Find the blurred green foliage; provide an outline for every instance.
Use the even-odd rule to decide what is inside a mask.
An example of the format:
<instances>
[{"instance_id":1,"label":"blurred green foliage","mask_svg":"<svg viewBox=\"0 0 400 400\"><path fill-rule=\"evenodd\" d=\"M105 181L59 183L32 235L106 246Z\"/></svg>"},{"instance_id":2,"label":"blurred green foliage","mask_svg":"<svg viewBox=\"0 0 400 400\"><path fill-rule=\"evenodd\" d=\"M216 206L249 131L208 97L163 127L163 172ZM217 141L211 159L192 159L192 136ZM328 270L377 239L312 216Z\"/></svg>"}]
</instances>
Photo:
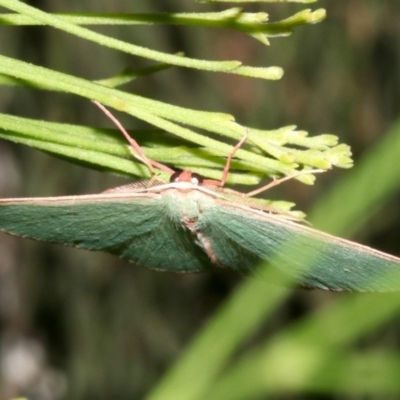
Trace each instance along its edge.
<instances>
[{"instance_id":1,"label":"blurred green foliage","mask_svg":"<svg viewBox=\"0 0 400 400\"><path fill-rule=\"evenodd\" d=\"M400 307L398 295L360 295L286 290L269 284L228 274L187 276L159 274L131 266L110 256L36 243L0 235L1 386L0 397L26 395L29 399L58 398L94 400L135 398L212 399L312 398L370 399L399 398L399 332L396 316ZM128 83L124 90L183 107L232 114L240 124L270 130L293 124L314 134L328 132L340 136L340 141L351 145L355 156L355 171L332 172L320 177L312 188L293 181L276 188L270 196L295 202L301 210L316 207L309 215L316 227L350 237L393 254L400 254L398 239L400 222L398 190L400 141L399 117L400 91L400 4L392 1L319 1L329 15L322 24L297 28L291 37L273 39L269 48L240 32L196 27L164 26L133 26L95 27L98 32L172 54L182 51L191 57L221 60L241 59L246 65L281 66L286 73L281 81L264 81L231 74L213 73L175 67ZM149 66L147 60L114 51L49 28L26 26L17 28L1 27L1 54L93 81L114 75L126 67L137 69ZM28 148L2 141L0 145L0 197L35 196L94 193L125 182L122 178L90 171ZM103 126L107 123L88 100L70 95L2 86L0 98L1 111L23 117L90 126ZM222 5L202 4L180 0L161 1L109 2L101 4L74 0L67 2L42 0L31 4L49 12L122 13L219 11L225 9ZM305 8L300 4L246 4L246 11L266 11L274 22ZM121 114L125 126L136 130L149 127Z\"/></svg>"}]
</instances>

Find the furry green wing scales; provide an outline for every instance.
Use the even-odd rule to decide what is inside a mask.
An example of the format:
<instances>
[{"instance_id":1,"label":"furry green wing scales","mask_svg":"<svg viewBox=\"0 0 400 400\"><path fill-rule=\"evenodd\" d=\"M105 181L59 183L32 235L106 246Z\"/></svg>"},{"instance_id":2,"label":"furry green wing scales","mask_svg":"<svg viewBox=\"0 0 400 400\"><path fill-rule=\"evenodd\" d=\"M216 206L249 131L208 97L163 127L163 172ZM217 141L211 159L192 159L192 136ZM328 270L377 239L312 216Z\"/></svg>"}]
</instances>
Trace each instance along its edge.
<instances>
[{"instance_id":1,"label":"furry green wing scales","mask_svg":"<svg viewBox=\"0 0 400 400\"><path fill-rule=\"evenodd\" d=\"M232 204L225 203L209 208L200 218L198 228L207 238L215 256L223 266L245 273L255 272L256 267L264 261L276 261L273 266L306 287L335 290L364 291L388 291L400 289L400 259L352 242L332 236L292 222L278 216L259 212Z\"/></svg>"},{"instance_id":2,"label":"furry green wing scales","mask_svg":"<svg viewBox=\"0 0 400 400\"><path fill-rule=\"evenodd\" d=\"M194 243L190 233L182 229L171 216L171 212L167 209L168 205L161 197L157 199L133 196L129 198L116 199L106 195L67 197L0 201L0 230L16 235L33 239L53 242L90 250L100 250L115 254L127 260L151 269L175 272L193 272L202 271L212 267L204 252Z\"/></svg>"}]
</instances>

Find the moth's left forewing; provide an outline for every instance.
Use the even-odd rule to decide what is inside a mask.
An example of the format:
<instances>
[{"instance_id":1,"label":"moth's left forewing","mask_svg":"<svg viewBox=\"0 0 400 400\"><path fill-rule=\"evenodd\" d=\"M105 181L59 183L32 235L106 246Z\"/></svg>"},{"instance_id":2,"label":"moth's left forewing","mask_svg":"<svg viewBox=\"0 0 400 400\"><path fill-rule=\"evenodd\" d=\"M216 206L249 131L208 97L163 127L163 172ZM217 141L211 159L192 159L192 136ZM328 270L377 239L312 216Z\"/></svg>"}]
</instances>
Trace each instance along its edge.
<instances>
[{"instance_id":1,"label":"moth's left forewing","mask_svg":"<svg viewBox=\"0 0 400 400\"><path fill-rule=\"evenodd\" d=\"M198 246L194 243L190 234L182 229L178 229L162 194L154 192L134 193L122 190L98 195L14 199L0 200L0 230L17 236L67 245L90 250L102 250L119 256L138 265L156 270L176 272L197 272L212 268L212 264ZM175 210L177 219L179 217L179 210Z\"/></svg>"},{"instance_id":2,"label":"moth's left forewing","mask_svg":"<svg viewBox=\"0 0 400 400\"><path fill-rule=\"evenodd\" d=\"M400 289L400 259L359 244L330 235L291 221L276 214L270 214L231 202L216 200L216 207L211 207L202 217L203 229L217 258L227 267L243 272L255 271L256 267L264 261L272 263L275 268L292 277L306 287L335 290L374 291L390 291Z\"/></svg>"}]
</instances>

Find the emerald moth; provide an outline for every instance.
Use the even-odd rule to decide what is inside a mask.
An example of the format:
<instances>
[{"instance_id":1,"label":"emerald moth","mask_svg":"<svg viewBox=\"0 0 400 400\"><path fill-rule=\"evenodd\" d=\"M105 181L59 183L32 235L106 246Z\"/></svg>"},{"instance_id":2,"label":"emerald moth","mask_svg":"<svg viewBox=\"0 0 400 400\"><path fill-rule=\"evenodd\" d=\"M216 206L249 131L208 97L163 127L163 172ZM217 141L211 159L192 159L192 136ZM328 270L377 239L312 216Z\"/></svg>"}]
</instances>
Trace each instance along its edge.
<instances>
[{"instance_id":1,"label":"emerald moth","mask_svg":"<svg viewBox=\"0 0 400 400\"><path fill-rule=\"evenodd\" d=\"M156 167L172 175L169 184L157 180L141 181L112 189L100 194L75 196L36 198L13 198L0 200L0 230L18 236L63 244L89 250L100 250L114 254L137 265L159 271L182 272L196 272L226 269L245 274L253 274L262 262L266 261L283 274L293 278L303 287L333 290L370 291L388 291L400 289L400 259L368 247L321 232L299 223L283 213L265 206L249 196L259 193L259 189L244 195L224 187L233 155L246 139L246 134L229 155L221 181L215 181L204 179L188 170L177 172L155 161L148 159L136 142L132 139L117 120L99 103L95 102L116 124L128 140L136 157L149 167L152 173ZM292 177L288 176L272 183L261 189L266 189ZM321 172L312 170L307 173Z\"/></svg>"}]
</instances>

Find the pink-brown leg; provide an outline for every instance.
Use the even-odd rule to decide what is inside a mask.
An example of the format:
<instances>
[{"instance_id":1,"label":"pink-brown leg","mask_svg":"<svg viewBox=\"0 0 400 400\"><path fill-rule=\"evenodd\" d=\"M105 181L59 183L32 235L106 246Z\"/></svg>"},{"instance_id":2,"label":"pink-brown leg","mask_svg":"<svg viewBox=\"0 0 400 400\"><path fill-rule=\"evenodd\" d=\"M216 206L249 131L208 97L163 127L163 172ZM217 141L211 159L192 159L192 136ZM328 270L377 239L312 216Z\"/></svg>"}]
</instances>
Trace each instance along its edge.
<instances>
[{"instance_id":1,"label":"pink-brown leg","mask_svg":"<svg viewBox=\"0 0 400 400\"><path fill-rule=\"evenodd\" d=\"M299 171L297 172L281 178L279 179L274 178L271 182L264 186L253 191L249 192L245 194L245 197L250 197L254 196L271 188L280 184L285 181L289 180L301 175L326 172L324 171L326 170L318 169L314 169L316 170L311 170Z\"/></svg>"},{"instance_id":2,"label":"pink-brown leg","mask_svg":"<svg viewBox=\"0 0 400 400\"><path fill-rule=\"evenodd\" d=\"M222 175L221 181L209 180L204 180L203 183L204 184L214 185L222 187L225 185L229 172L232 158L236 152L243 144L247 139L249 135L249 131L246 131L245 135L242 138L234 147L228 155L226 164L225 165Z\"/></svg>"},{"instance_id":3,"label":"pink-brown leg","mask_svg":"<svg viewBox=\"0 0 400 400\"><path fill-rule=\"evenodd\" d=\"M155 175L155 170L154 172L153 166L169 174L173 174L175 171L168 167L156 161L151 160L146 156L141 148L137 142L131 137L118 120L106 107L96 100L92 100L93 103L101 109L110 120L114 123L124 136L127 140L131 147L131 152L133 156L143 162L149 169L152 175Z\"/></svg>"}]
</instances>

